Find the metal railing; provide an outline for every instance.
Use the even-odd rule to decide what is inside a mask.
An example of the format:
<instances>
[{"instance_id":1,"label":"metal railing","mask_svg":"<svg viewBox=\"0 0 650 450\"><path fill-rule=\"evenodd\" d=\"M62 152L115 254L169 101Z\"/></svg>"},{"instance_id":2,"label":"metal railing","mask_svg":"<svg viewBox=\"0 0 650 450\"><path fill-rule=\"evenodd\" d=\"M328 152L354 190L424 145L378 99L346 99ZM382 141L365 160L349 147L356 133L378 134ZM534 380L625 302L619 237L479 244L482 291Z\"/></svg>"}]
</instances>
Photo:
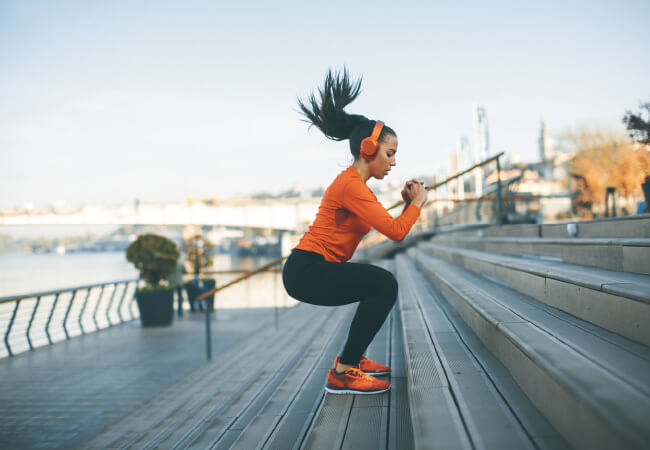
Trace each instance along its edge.
<instances>
[{"instance_id":1,"label":"metal railing","mask_svg":"<svg viewBox=\"0 0 650 450\"><path fill-rule=\"evenodd\" d=\"M465 204L473 202L477 202L476 214L476 220L480 220L481 216L480 212L481 208L486 206L487 200L494 200L493 206L497 224L502 225L504 216L504 197L501 192L509 187L510 183L503 184L501 180L501 171L499 159L504 155L504 151L475 164L467 169L454 174L439 182L433 185L428 187L428 191L433 194L438 189L445 186L469 173L481 168L486 165L496 161L496 166L497 178L496 187L492 192L488 192L476 198L464 198L462 199L429 197L422 209L427 209L439 202L450 202L456 204ZM377 244L381 244L388 239L384 236L375 231L371 231L361 242L358 249L366 249ZM425 233L438 226L438 217L434 213L434 219L429 224L427 215L421 214L420 219L417 226L420 231ZM456 220L459 212L458 208L454 208L446 219ZM386 209L389 211L405 204L401 199Z\"/></svg>"},{"instance_id":2,"label":"metal railing","mask_svg":"<svg viewBox=\"0 0 650 450\"><path fill-rule=\"evenodd\" d=\"M109 282L0 298L0 331L3 335L6 354L0 356L13 356L19 352L30 350L81 335L87 334L132 320L139 317L138 308L134 307L135 293L139 279L128 279Z\"/></svg>"},{"instance_id":3,"label":"metal railing","mask_svg":"<svg viewBox=\"0 0 650 450\"><path fill-rule=\"evenodd\" d=\"M255 270L248 272L234 280L222 286L219 286L198 296L196 300L201 300L215 294L220 291L262 272L273 269L284 261L289 256L284 256L273 261ZM498 159L505 154L502 152L474 165L468 169L458 173L433 186L429 187L429 190L434 190L477 168L481 167L495 160L497 161L497 168L500 173L500 167ZM403 204L405 204L402 200L387 208L390 210ZM502 202L499 188L498 197L498 203ZM500 175L499 177L499 186L500 184Z\"/></svg>"},{"instance_id":4,"label":"metal railing","mask_svg":"<svg viewBox=\"0 0 650 450\"><path fill-rule=\"evenodd\" d=\"M446 185L460 177L461 177L475 170L496 160L497 164L498 183L500 184L500 167L499 158L503 156L505 152L501 152L489 158L474 165L467 169L448 177L444 180L435 184L432 186L428 187L428 191L434 191L441 187ZM404 200L400 200L388 208L389 211L399 206L404 204ZM425 207L429 204L430 200L428 200Z\"/></svg>"},{"instance_id":5,"label":"metal railing","mask_svg":"<svg viewBox=\"0 0 650 450\"><path fill-rule=\"evenodd\" d=\"M478 197L474 197L452 200L456 206L441 217L435 217L435 225L456 225L468 223L480 223L486 218L492 218L497 225L502 225L508 222L507 218L508 214L514 212L516 202L521 201L531 202L539 200L540 196L518 196L512 189L513 185L519 182L521 177L518 176L508 180L501 180L493 186L487 188L485 193Z\"/></svg>"},{"instance_id":6,"label":"metal railing","mask_svg":"<svg viewBox=\"0 0 650 450\"><path fill-rule=\"evenodd\" d=\"M11 337L24 332L26 348L32 350L37 346L46 345L78 335L109 327L139 317L137 308L133 308L138 279L133 279L85 286L80 286L63 290L0 298L0 327L6 322L4 315L11 313L4 335L5 348L9 356L15 355L12 345L20 345L21 342L10 344ZM503 156L503 152L476 164L468 169L451 176L428 188L433 191L470 172L496 160L497 166L497 185L495 203L498 224L501 224L503 203L499 158ZM280 271L279 267L288 256L284 256L252 271L243 271L243 275L223 285L201 294L195 299L201 301L229 287L239 283L257 274L268 271ZM206 304L206 331L208 360L211 356L209 309ZM75 304L77 293L85 290L84 302ZM39 341L31 332L37 330L42 327L42 335ZM49 310L46 316L38 314L39 308ZM388 208L388 211L405 203L400 201ZM278 325L278 313L276 304L275 318L276 328ZM215 271L215 273L235 273L240 271ZM479 199L479 207L481 201L488 198L488 193ZM99 294L91 295L93 289L99 289ZM110 296L108 303L103 305L106 296ZM127 295L131 283L134 289ZM91 330L83 325L94 325ZM114 307L116 297L121 299ZM112 287L105 296L108 285ZM62 310L66 310L61 320ZM92 314L85 313L92 309ZM118 294L121 285L123 290ZM123 303L128 296L127 304ZM70 321L74 326L70 327ZM53 331L58 330L58 334Z\"/></svg>"},{"instance_id":7,"label":"metal railing","mask_svg":"<svg viewBox=\"0 0 650 450\"><path fill-rule=\"evenodd\" d=\"M245 271L243 275L221 286L217 286L213 289L205 292L196 297L196 301L206 301L205 308L205 329L206 351L206 356L207 360L211 360L212 354L210 317L211 309L208 307L207 302L208 298L214 295L215 297L214 301L217 302L216 294L221 291L227 288L237 284L257 274L268 271L280 272L281 270L278 266L283 263L283 261L288 257L281 257L257 269L250 271ZM279 327L279 314L278 305L274 304L274 321L276 331ZM277 284L277 275L274 280ZM236 271L229 271L229 273L238 272Z\"/></svg>"}]
</instances>

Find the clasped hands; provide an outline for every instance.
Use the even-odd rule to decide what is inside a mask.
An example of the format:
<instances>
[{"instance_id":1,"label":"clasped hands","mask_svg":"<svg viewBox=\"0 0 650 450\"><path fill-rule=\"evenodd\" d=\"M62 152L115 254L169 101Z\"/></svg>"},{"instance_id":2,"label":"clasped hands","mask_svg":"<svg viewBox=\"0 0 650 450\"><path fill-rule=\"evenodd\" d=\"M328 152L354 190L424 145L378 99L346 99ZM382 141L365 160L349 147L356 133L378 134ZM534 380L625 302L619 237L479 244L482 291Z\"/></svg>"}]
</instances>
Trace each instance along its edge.
<instances>
[{"instance_id":1,"label":"clasped hands","mask_svg":"<svg viewBox=\"0 0 650 450\"><path fill-rule=\"evenodd\" d=\"M424 186L424 183L413 179L406 182L401 192L402 199L407 207L412 202L417 205L420 209L427 199L427 190Z\"/></svg>"}]
</instances>

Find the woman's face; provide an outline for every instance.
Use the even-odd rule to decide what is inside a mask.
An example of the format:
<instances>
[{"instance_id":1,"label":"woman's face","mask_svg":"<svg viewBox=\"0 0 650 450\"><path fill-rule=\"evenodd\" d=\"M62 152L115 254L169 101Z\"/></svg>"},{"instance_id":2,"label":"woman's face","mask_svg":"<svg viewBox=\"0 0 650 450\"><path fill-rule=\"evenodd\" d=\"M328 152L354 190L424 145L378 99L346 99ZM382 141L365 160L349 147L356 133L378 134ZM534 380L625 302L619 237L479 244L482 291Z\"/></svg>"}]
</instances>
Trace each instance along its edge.
<instances>
[{"instance_id":1,"label":"woman's face","mask_svg":"<svg viewBox=\"0 0 650 450\"><path fill-rule=\"evenodd\" d=\"M396 165L395 156L397 150L398 142L396 136L392 135L386 135L383 140L379 142L379 147L375 158L371 161L369 163L370 172L371 176L377 179L383 179L388 173L392 167Z\"/></svg>"}]
</instances>

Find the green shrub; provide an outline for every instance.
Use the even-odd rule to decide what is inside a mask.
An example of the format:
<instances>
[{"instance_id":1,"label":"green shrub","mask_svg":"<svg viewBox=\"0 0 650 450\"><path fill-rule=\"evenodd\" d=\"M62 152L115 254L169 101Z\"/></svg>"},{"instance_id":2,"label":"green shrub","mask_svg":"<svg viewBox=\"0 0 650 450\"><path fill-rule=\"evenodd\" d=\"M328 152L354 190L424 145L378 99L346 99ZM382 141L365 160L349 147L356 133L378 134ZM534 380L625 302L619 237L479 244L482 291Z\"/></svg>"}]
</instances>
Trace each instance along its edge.
<instances>
[{"instance_id":1,"label":"green shrub","mask_svg":"<svg viewBox=\"0 0 650 450\"><path fill-rule=\"evenodd\" d=\"M213 262L212 253L214 246L203 234L197 234L187 238L184 242L184 251L187 256L187 261L190 267L190 273L194 274L195 277L199 277L203 270L212 266Z\"/></svg>"},{"instance_id":2,"label":"green shrub","mask_svg":"<svg viewBox=\"0 0 650 450\"><path fill-rule=\"evenodd\" d=\"M143 234L130 244L126 252L127 260L133 264L140 272L140 276L147 284L147 290L158 290L160 281L167 278L175 271L179 253L177 245L172 241L163 236L152 234Z\"/></svg>"}]
</instances>

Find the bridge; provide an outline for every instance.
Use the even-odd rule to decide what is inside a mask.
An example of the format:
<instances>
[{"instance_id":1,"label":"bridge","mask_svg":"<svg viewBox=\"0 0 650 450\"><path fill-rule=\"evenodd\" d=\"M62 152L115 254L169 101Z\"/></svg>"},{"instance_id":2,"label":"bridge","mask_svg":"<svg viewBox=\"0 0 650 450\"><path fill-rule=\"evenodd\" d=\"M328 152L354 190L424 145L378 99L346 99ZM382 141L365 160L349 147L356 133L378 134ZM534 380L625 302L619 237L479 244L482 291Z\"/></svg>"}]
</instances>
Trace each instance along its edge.
<instances>
[{"instance_id":1,"label":"bridge","mask_svg":"<svg viewBox=\"0 0 650 450\"><path fill-rule=\"evenodd\" d=\"M300 199L296 198L283 198L281 199L236 199L193 201L173 203L147 203L111 206L93 206L71 207L56 206L35 211L16 210L0 212L0 225L49 225L53 224L76 225L113 225L137 224L160 225L210 225L227 227L271 229L292 231L299 229L314 219L321 198Z\"/></svg>"}]
</instances>

